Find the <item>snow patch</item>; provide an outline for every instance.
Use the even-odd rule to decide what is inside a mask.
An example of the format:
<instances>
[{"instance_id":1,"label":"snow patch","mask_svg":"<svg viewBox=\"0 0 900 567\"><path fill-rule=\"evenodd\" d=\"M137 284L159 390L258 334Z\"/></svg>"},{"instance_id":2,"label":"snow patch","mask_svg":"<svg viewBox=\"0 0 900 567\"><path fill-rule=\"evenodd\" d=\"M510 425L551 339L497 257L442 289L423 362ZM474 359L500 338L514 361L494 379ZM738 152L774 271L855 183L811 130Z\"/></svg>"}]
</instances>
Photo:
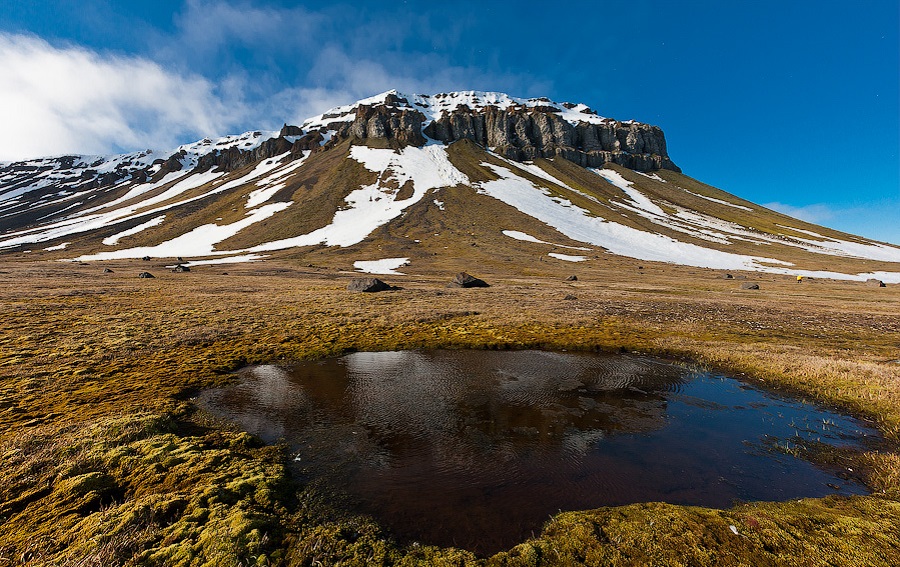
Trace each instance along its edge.
<instances>
[{"instance_id":1,"label":"snow patch","mask_svg":"<svg viewBox=\"0 0 900 567\"><path fill-rule=\"evenodd\" d=\"M121 238L137 234L148 228L160 225L165 219L166 215L161 215L141 224L103 239L102 244L111 246L116 245Z\"/></svg>"},{"instance_id":2,"label":"snow patch","mask_svg":"<svg viewBox=\"0 0 900 567\"><path fill-rule=\"evenodd\" d=\"M288 185L284 181L288 176L302 165L310 154L309 153L283 167L276 169L274 173L259 181L255 184L261 189L256 189L250 192L245 207L249 209L259 205L267 201L273 197L282 189Z\"/></svg>"},{"instance_id":3,"label":"snow patch","mask_svg":"<svg viewBox=\"0 0 900 567\"><path fill-rule=\"evenodd\" d=\"M526 233L518 231L506 230L502 230L502 234L517 240L536 243L543 244L550 244L530 235Z\"/></svg>"},{"instance_id":4,"label":"snow patch","mask_svg":"<svg viewBox=\"0 0 900 567\"><path fill-rule=\"evenodd\" d=\"M805 230L789 226L784 225L776 224L779 228L784 228L796 232L805 234L816 238L825 239L826 237L816 232L812 231Z\"/></svg>"},{"instance_id":5,"label":"snow patch","mask_svg":"<svg viewBox=\"0 0 900 567\"><path fill-rule=\"evenodd\" d=\"M876 271L878 272L864 273L857 274L861 280L874 279L878 279L886 283L900 283L900 273L892 272Z\"/></svg>"},{"instance_id":6,"label":"snow patch","mask_svg":"<svg viewBox=\"0 0 900 567\"><path fill-rule=\"evenodd\" d=\"M748 207L732 203L722 200L716 198L710 197L697 193L682 188L683 191L697 197L713 202L720 204L726 205L734 208L743 210L748 211L752 211L753 209Z\"/></svg>"},{"instance_id":7,"label":"snow patch","mask_svg":"<svg viewBox=\"0 0 900 567\"><path fill-rule=\"evenodd\" d=\"M386 258L384 259L365 261L354 261L354 268L365 273L387 275L405 275L395 270L400 267L409 264L409 258Z\"/></svg>"},{"instance_id":8,"label":"snow patch","mask_svg":"<svg viewBox=\"0 0 900 567\"><path fill-rule=\"evenodd\" d=\"M663 217L667 216L663 210L642 193L633 187L633 182L626 180L619 172L609 169L603 169L587 168L626 193L636 207L649 213Z\"/></svg>"},{"instance_id":9,"label":"snow patch","mask_svg":"<svg viewBox=\"0 0 900 567\"><path fill-rule=\"evenodd\" d=\"M53 251L62 250L66 248L70 243L68 242L63 242L61 244L45 248L43 249L46 251Z\"/></svg>"},{"instance_id":10,"label":"snow patch","mask_svg":"<svg viewBox=\"0 0 900 567\"><path fill-rule=\"evenodd\" d=\"M268 257L265 255L249 254L202 260L196 260L183 263L181 265L190 267L200 265L210 265L236 263L242 263L256 261ZM173 268L176 266L167 266L168 267Z\"/></svg>"},{"instance_id":11,"label":"snow patch","mask_svg":"<svg viewBox=\"0 0 900 567\"><path fill-rule=\"evenodd\" d=\"M568 246L544 241L520 231L504 230L503 229L502 234L517 240L541 244L545 244L558 247L579 250L590 251L590 248Z\"/></svg>"},{"instance_id":12,"label":"snow patch","mask_svg":"<svg viewBox=\"0 0 900 567\"><path fill-rule=\"evenodd\" d=\"M214 251L214 245L235 235L241 230L253 224L266 219L290 206L290 202L268 204L248 212L245 219L226 225L209 224L200 226L178 237L154 246L138 247L89 255L84 255L75 259L77 261L87 261L130 258L150 257L206 256L224 254L232 254L232 251L218 252Z\"/></svg>"},{"instance_id":13,"label":"snow patch","mask_svg":"<svg viewBox=\"0 0 900 567\"><path fill-rule=\"evenodd\" d=\"M636 171L635 169L634 173L641 175L659 182L666 183L666 181L657 174L655 173L651 173L649 174L644 172Z\"/></svg>"},{"instance_id":14,"label":"snow patch","mask_svg":"<svg viewBox=\"0 0 900 567\"><path fill-rule=\"evenodd\" d=\"M587 258L583 256L568 255L557 253L550 252L548 256L558 259L571 262L581 262L587 260Z\"/></svg>"},{"instance_id":15,"label":"snow patch","mask_svg":"<svg viewBox=\"0 0 900 567\"><path fill-rule=\"evenodd\" d=\"M247 203L245 204L245 208L250 209L263 203L274 197L277 192L287 185L284 183L280 183L261 189L254 190L249 193Z\"/></svg>"}]
</instances>

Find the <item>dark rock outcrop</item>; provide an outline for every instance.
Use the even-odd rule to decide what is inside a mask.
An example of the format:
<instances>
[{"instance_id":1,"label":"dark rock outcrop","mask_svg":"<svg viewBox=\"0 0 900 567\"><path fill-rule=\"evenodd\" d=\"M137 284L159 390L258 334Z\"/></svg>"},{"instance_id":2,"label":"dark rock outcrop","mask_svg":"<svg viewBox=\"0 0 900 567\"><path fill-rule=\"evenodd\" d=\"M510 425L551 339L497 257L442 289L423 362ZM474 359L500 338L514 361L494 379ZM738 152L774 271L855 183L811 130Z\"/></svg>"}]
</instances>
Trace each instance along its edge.
<instances>
[{"instance_id":1,"label":"dark rock outcrop","mask_svg":"<svg viewBox=\"0 0 900 567\"><path fill-rule=\"evenodd\" d=\"M189 267L184 265L178 264L173 270L173 272L178 273L190 272L191 271Z\"/></svg>"},{"instance_id":2,"label":"dark rock outcrop","mask_svg":"<svg viewBox=\"0 0 900 567\"><path fill-rule=\"evenodd\" d=\"M482 287L491 287L485 281L470 275L465 272L460 272L454 276L453 280L448 285L448 287L465 288Z\"/></svg>"},{"instance_id":3,"label":"dark rock outcrop","mask_svg":"<svg viewBox=\"0 0 900 567\"><path fill-rule=\"evenodd\" d=\"M578 281L578 279L576 275L570 275L564 280L567 281Z\"/></svg>"},{"instance_id":4,"label":"dark rock outcrop","mask_svg":"<svg viewBox=\"0 0 900 567\"><path fill-rule=\"evenodd\" d=\"M585 167L599 167L610 162L641 171L660 169L681 170L668 158L664 134L659 127L640 123L605 120L600 124L584 121L573 125L561 117L553 107L511 107L505 110L491 105L477 111L461 105L451 113L445 113L426 127L424 135L448 143L463 139L469 139L514 160L521 161L559 156Z\"/></svg>"},{"instance_id":5,"label":"dark rock outcrop","mask_svg":"<svg viewBox=\"0 0 900 567\"><path fill-rule=\"evenodd\" d=\"M631 121L622 122L605 118L601 123L585 120L572 124L561 117L560 109L549 105L528 107L514 106L504 109L491 105L475 109L462 105L442 115L422 129L426 116L411 106L406 99L390 94L383 103L357 106L353 122L338 121L327 124L327 129L336 131L328 146L347 138L396 140L400 145L423 146L427 137L449 144L466 138L514 160L521 161L560 156L584 167L599 167L607 163L615 163L640 171L660 169L680 170L668 157L664 134L659 127Z\"/></svg>"},{"instance_id":6,"label":"dark rock outcrop","mask_svg":"<svg viewBox=\"0 0 900 567\"><path fill-rule=\"evenodd\" d=\"M138 277L143 279L152 278L156 278L151 273L147 272L143 272L139 273Z\"/></svg>"},{"instance_id":7,"label":"dark rock outcrop","mask_svg":"<svg viewBox=\"0 0 900 567\"><path fill-rule=\"evenodd\" d=\"M741 284L741 289L746 290L760 290L760 285L748 282L747 282Z\"/></svg>"},{"instance_id":8,"label":"dark rock outcrop","mask_svg":"<svg viewBox=\"0 0 900 567\"><path fill-rule=\"evenodd\" d=\"M396 289L377 278L353 278L347 286L347 290L359 292L378 292Z\"/></svg>"},{"instance_id":9,"label":"dark rock outcrop","mask_svg":"<svg viewBox=\"0 0 900 567\"><path fill-rule=\"evenodd\" d=\"M300 127L293 125L289 125L285 123L279 133L279 137L294 136L303 136L304 132Z\"/></svg>"},{"instance_id":10,"label":"dark rock outcrop","mask_svg":"<svg viewBox=\"0 0 900 567\"><path fill-rule=\"evenodd\" d=\"M258 162L265 159L284 154L293 150L294 145L282 136L268 139L252 150L247 151L236 147L230 147L226 149L213 151L199 158L196 170L203 171L215 167L223 171L232 171Z\"/></svg>"},{"instance_id":11,"label":"dark rock outcrop","mask_svg":"<svg viewBox=\"0 0 900 567\"><path fill-rule=\"evenodd\" d=\"M371 106L367 105L359 105L356 110L356 116L352 122L336 123L328 126L333 126L337 131L334 137L335 141L351 137L360 139L373 138L393 139L404 145L422 146L426 143L422 126L426 118L421 112L401 106L408 102L394 95L387 95L384 104Z\"/></svg>"}]
</instances>

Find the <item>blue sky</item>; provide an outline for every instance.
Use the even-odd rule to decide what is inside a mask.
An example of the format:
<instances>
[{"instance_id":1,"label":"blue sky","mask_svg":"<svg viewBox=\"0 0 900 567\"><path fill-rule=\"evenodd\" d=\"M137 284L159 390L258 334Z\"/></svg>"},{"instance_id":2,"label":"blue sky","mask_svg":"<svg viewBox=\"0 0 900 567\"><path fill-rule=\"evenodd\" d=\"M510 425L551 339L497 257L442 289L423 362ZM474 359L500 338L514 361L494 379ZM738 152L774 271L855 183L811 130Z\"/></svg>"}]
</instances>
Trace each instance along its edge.
<instances>
[{"instance_id":1,"label":"blue sky","mask_svg":"<svg viewBox=\"0 0 900 567\"><path fill-rule=\"evenodd\" d=\"M203 0L141 2L17 0L6 4L0 17L0 161L63 153L108 153L150 148L164 149L206 136L277 127L388 89L430 93L452 90L498 90L517 96L546 96L558 101L584 102L605 116L659 124L666 132L670 156L688 175L748 199L824 225L900 244L900 36L900 4L895 0L773 2L769 1L493 2L254 2Z\"/></svg>"}]
</instances>

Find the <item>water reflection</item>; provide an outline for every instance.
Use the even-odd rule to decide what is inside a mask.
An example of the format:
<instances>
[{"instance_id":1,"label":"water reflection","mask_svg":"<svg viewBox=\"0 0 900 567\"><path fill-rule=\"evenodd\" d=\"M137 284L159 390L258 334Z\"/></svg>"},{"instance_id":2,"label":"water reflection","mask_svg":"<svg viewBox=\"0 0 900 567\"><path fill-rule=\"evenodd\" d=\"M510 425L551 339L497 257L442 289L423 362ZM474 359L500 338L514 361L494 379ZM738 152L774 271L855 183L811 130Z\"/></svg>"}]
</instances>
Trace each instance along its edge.
<instances>
[{"instance_id":1,"label":"water reflection","mask_svg":"<svg viewBox=\"0 0 900 567\"><path fill-rule=\"evenodd\" d=\"M298 471L348 493L361 511L372 514L399 537L487 552L503 549L538 531L548 516L558 511L648 501L727 506L735 500L782 499L831 493L860 493L864 488L792 457L768 450L774 441L799 435L831 443L856 443L860 436L875 435L855 421L756 390L734 380L691 371L657 359L632 356L607 356L538 352L443 351L403 352L361 353L289 367L260 366L246 370L239 386L203 393L201 405L236 422L268 442L285 440L295 452Z\"/></svg>"}]
</instances>

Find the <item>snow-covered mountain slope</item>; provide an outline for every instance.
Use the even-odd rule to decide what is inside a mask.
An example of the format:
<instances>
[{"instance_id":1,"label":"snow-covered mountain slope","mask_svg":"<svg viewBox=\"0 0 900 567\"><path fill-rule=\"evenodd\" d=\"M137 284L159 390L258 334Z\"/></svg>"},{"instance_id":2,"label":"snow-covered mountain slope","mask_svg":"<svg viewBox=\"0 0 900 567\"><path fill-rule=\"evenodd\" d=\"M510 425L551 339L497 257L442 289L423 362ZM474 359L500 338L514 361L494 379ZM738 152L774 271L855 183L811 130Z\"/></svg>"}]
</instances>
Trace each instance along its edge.
<instances>
[{"instance_id":1,"label":"snow-covered mountain slope","mask_svg":"<svg viewBox=\"0 0 900 567\"><path fill-rule=\"evenodd\" d=\"M611 256L724 270L744 270L845 279L875 278L900 283L900 248L841 233L781 215L687 177L669 160L662 131L653 126L602 118L585 106L475 91L434 95L405 95L392 91L331 111L276 132L254 132L181 146L172 152L148 152L108 157L67 156L7 164L0 167L0 257L56 258L88 262L143 257L182 259L196 264L262 260L273 255L354 261L358 269L415 271L450 257L525 266L537 257L564 264L603 262Z\"/></svg>"}]
</instances>

